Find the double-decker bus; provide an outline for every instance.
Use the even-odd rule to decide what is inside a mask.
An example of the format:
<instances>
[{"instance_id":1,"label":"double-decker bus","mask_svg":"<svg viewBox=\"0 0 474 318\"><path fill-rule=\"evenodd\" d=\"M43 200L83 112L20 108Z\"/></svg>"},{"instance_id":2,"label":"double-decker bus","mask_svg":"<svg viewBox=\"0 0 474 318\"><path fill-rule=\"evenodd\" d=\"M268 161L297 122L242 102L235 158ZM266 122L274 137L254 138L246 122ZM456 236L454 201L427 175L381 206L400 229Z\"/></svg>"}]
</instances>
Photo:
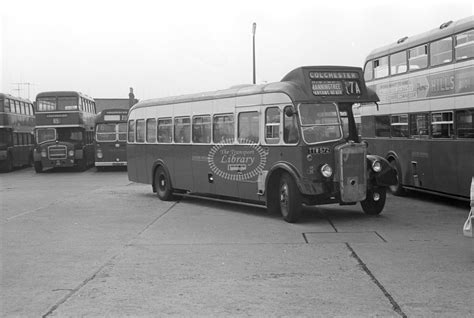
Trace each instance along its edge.
<instances>
[{"instance_id":1,"label":"double-decker bus","mask_svg":"<svg viewBox=\"0 0 474 318\"><path fill-rule=\"evenodd\" d=\"M41 173L43 169L57 167L75 167L82 172L94 164L94 148L93 144L94 136L94 125L96 113L95 101L90 97L81 93L73 91L56 91L54 92L43 92L38 94L36 98L36 143L34 151L34 167L36 172Z\"/></svg>"},{"instance_id":2,"label":"double-decker bus","mask_svg":"<svg viewBox=\"0 0 474 318\"><path fill-rule=\"evenodd\" d=\"M362 136L369 142L369 152L384 156L397 171L398 183L390 188L394 194L401 195L408 189L422 191L469 201L471 180L474 175L474 16L457 21L444 23L437 28L422 34L410 37L405 37L392 44L375 50L369 54L365 62L364 75L367 85L376 92L380 99L379 107L372 105L362 105L360 109L362 128Z\"/></svg>"},{"instance_id":3,"label":"double-decker bus","mask_svg":"<svg viewBox=\"0 0 474 318\"><path fill-rule=\"evenodd\" d=\"M170 200L175 195L196 195L212 198L264 205L271 211L280 213L287 222L297 222L303 204L310 205L337 203L345 205L360 203L367 214L379 214L384 209L387 187L395 182L395 172L384 158L366 154L366 144L359 141L352 112L353 103L378 101L377 96L366 89L361 68L336 66L309 66L298 68L290 72L279 82L261 85L251 85L212 92L143 101L133 106L129 112L127 154L129 180L149 184L161 200Z\"/></svg>"},{"instance_id":4,"label":"double-decker bus","mask_svg":"<svg viewBox=\"0 0 474 318\"><path fill-rule=\"evenodd\" d=\"M33 107L33 103L29 100L7 94L0 93L0 171L10 171L15 167L19 167L32 164L32 153L34 142L33 134L35 125L35 119Z\"/></svg>"},{"instance_id":5,"label":"double-decker bus","mask_svg":"<svg viewBox=\"0 0 474 318\"><path fill-rule=\"evenodd\" d=\"M103 167L120 166L126 166L127 164L126 152L127 134L127 125L128 109L105 109L97 115L95 125L95 165L98 170L102 169Z\"/></svg>"}]
</instances>

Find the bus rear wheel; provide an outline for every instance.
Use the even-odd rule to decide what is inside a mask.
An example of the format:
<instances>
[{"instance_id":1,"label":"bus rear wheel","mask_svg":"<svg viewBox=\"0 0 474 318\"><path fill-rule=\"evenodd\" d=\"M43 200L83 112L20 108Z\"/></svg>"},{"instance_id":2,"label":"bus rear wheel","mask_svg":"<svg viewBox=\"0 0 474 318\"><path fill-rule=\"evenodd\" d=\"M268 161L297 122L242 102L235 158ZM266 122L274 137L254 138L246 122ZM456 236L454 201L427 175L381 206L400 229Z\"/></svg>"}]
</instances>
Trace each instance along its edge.
<instances>
[{"instance_id":1,"label":"bus rear wheel","mask_svg":"<svg viewBox=\"0 0 474 318\"><path fill-rule=\"evenodd\" d=\"M163 167L162 168L161 166L156 169L155 173L154 182L154 186L156 190L157 195L159 199L165 201L169 201L174 199L173 192L171 185L170 178L168 174Z\"/></svg>"},{"instance_id":2,"label":"bus rear wheel","mask_svg":"<svg viewBox=\"0 0 474 318\"><path fill-rule=\"evenodd\" d=\"M361 205L364 212L369 215L376 215L380 214L383 210L385 205L386 197L386 188L376 188L367 190L366 199L363 201L361 201Z\"/></svg>"},{"instance_id":3,"label":"bus rear wheel","mask_svg":"<svg viewBox=\"0 0 474 318\"><path fill-rule=\"evenodd\" d=\"M287 173L283 173L280 180L279 187L279 194L278 198L280 211L284 220L290 223L296 222L299 218L301 213L302 205L302 198L296 183L292 177Z\"/></svg>"},{"instance_id":4,"label":"bus rear wheel","mask_svg":"<svg viewBox=\"0 0 474 318\"><path fill-rule=\"evenodd\" d=\"M36 173L42 173L43 171L43 167L41 161L35 161L34 164L34 168Z\"/></svg>"}]
</instances>

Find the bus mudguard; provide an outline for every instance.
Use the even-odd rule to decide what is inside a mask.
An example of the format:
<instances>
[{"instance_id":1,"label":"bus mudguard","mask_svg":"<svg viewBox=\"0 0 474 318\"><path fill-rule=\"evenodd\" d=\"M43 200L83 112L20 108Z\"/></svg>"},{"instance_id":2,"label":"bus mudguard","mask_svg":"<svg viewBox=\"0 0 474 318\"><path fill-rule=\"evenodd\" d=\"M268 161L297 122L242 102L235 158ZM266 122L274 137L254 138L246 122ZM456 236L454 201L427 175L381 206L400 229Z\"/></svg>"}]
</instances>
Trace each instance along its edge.
<instances>
[{"instance_id":1,"label":"bus mudguard","mask_svg":"<svg viewBox=\"0 0 474 318\"><path fill-rule=\"evenodd\" d=\"M369 167L372 167L372 162L379 161L381 164L381 172L375 172L370 168L369 168L369 180L376 183L374 185L387 187L393 185L395 185L397 182L396 172L390 164L388 160L380 156L374 155L367 155L367 163Z\"/></svg>"},{"instance_id":2,"label":"bus mudguard","mask_svg":"<svg viewBox=\"0 0 474 318\"><path fill-rule=\"evenodd\" d=\"M171 178L171 174L167 166L163 160L161 159L159 159L155 161L152 166L152 184L153 192L156 192L154 178L156 169L161 166Z\"/></svg>"},{"instance_id":3,"label":"bus mudguard","mask_svg":"<svg viewBox=\"0 0 474 318\"><path fill-rule=\"evenodd\" d=\"M276 176L280 175L282 170L283 171L289 173L295 180L296 183L301 193L306 193L305 188L302 184L302 180L300 175L295 167L294 167L290 164L286 162L277 162L277 163L273 165L271 169L268 171L266 180L265 185L265 189L268 189L270 185L269 183L274 181Z\"/></svg>"}]
</instances>

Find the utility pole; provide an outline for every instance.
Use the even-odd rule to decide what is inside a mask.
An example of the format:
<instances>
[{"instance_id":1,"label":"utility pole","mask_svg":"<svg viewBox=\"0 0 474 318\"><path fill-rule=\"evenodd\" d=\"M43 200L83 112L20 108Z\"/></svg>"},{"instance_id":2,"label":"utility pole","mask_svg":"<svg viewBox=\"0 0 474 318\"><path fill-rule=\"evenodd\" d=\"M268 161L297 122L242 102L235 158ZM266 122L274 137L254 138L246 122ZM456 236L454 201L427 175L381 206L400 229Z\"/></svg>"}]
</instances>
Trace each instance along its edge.
<instances>
[{"instance_id":1,"label":"utility pole","mask_svg":"<svg viewBox=\"0 0 474 318\"><path fill-rule=\"evenodd\" d=\"M255 51L255 39L256 27L256 23L254 22L252 27L253 43L253 84L256 84L256 74Z\"/></svg>"},{"instance_id":2,"label":"utility pole","mask_svg":"<svg viewBox=\"0 0 474 318\"><path fill-rule=\"evenodd\" d=\"M28 97L26 98L30 99L30 86L35 84L28 82L21 82L17 83L12 83L12 85L17 85L17 88L11 90L17 91L17 95L20 97L22 89L21 86L27 86Z\"/></svg>"}]
</instances>

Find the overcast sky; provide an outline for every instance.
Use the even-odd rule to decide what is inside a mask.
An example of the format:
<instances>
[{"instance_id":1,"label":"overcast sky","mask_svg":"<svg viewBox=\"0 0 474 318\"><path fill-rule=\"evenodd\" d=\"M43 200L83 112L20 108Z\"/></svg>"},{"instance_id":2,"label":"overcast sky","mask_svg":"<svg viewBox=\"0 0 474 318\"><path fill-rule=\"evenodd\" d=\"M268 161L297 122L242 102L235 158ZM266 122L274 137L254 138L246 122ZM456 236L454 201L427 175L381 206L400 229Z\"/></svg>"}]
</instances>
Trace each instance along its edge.
<instances>
[{"instance_id":1,"label":"overcast sky","mask_svg":"<svg viewBox=\"0 0 474 318\"><path fill-rule=\"evenodd\" d=\"M252 82L252 23L256 21L256 83L279 81L287 73L298 66L309 65L338 65L363 66L365 56L375 48L394 42L400 38L428 31L449 20L457 20L474 14L474 2L463 0L399 0L395 1L305 0L241 0L233 1L189 0L147 1L143 0L115 1L84 0L78 1L36 1L6 0L0 13L0 87L2 92L18 95L16 83L30 83L30 99L34 99L38 92L52 90L76 90L97 98L128 98L129 87L133 87L137 98L144 99L222 89L235 85ZM20 85L22 97L28 97L28 85Z\"/></svg>"}]
</instances>

